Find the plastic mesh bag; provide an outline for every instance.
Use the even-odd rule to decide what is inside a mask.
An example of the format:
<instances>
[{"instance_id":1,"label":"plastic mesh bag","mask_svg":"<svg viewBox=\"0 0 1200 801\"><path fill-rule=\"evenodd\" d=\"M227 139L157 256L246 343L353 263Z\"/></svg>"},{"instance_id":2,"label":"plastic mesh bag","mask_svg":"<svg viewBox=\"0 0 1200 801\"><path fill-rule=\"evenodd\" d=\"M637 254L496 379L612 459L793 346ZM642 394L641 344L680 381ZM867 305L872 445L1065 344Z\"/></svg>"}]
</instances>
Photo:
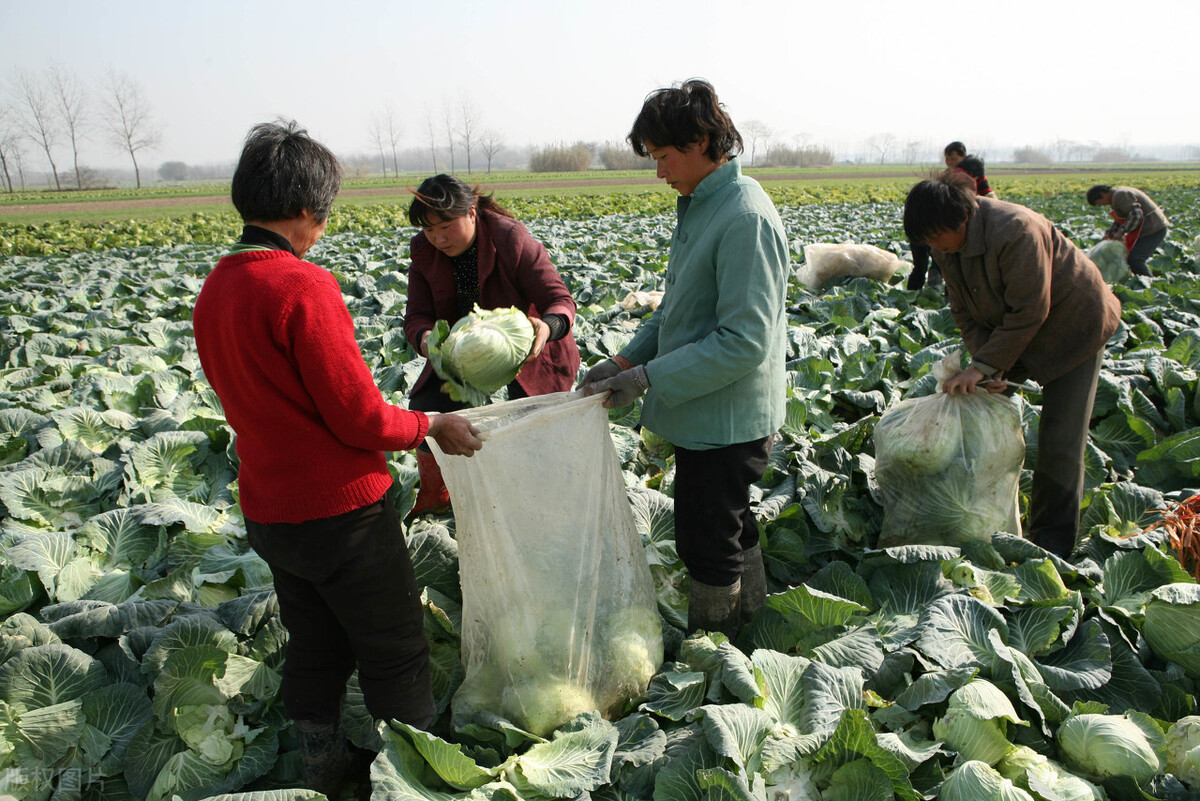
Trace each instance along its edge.
<instances>
[{"instance_id":1,"label":"plastic mesh bag","mask_svg":"<svg viewBox=\"0 0 1200 801\"><path fill-rule=\"evenodd\" d=\"M831 279L842 276L866 277L886 283L906 263L895 254L872 245L851 243L841 244L818 243L804 246L805 261L800 270L800 275L810 292L817 292Z\"/></svg>"},{"instance_id":2,"label":"plastic mesh bag","mask_svg":"<svg viewBox=\"0 0 1200 801\"><path fill-rule=\"evenodd\" d=\"M1113 284L1120 283L1129 278L1132 274L1126 259L1126 249L1123 241L1115 240L1103 240L1088 250L1086 255L1099 269L1106 283Z\"/></svg>"},{"instance_id":3,"label":"plastic mesh bag","mask_svg":"<svg viewBox=\"0 0 1200 801\"><path fill-rule=\"evenodd\" d=\"M874 429L875 473L885 509L879 544L879 548L913 544L958 545L990 538L997 530L1021 535L1018 493L1025 448L1019 409L1009 398L980 390L970 395L949 395L939 391L933 395L905 400L887 410Z\"/></svg>"},{"instance_id":4,"label":"plastic mesh bag","mask_svg":"<svg viewBox=\"0 0 1200 801\"><path fill-rule=\"evenodd\" d=\"M503 718L541 737L580 713L593 710L619 717L629 699L642 693L663 659L662 632L650 570L626 493L620 464L611 440L602 396L581 397L574 393L557 393L462 411L485 434L485 446L470 458L448 457L430 442L454 502L463 601L462 650L465 677L452 702L452 724L456 727Z\"/></svg>"}]
</instances>

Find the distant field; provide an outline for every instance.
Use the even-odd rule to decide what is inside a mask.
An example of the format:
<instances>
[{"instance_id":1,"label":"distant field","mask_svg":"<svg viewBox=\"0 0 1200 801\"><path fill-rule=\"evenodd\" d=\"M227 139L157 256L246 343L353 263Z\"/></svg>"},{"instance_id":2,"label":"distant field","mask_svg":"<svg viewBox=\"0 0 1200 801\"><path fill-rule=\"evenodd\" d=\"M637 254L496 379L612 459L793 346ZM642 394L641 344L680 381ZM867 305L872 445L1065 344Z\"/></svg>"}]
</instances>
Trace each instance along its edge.
<instances>
[{"instance_id":1,"label":"distant field","mask_svg":"<svg viewBox=\"0 0 1200 801\"><path fill-rule=\"evenodd\" d=\"M119 220L154 220L198 213L217 214L231 211L227 182L177 185L60 192L41 191L0 194L0 216L5 222L29 225L68 221L95 223ZM1043 193L1037 187L1044 184L1046 192L1074 191L1074 187L1102 183L1125 183L1148 187L1189 185L1200 187L1200 162L1141 165L1062 165L1042 167L999 165L988 168L991 181L1001 195L1006 191ZM543 198L553 196L596 195L671 191L648 170L545 173L509 170L461 176L502 198ZM772 189L878 185L882 187L904 186L934 173L935 165L876 164L872 165L837 165L827 168L747 168L747 172ZM395 177L345 180L337 205L408 204L411 188L428 176L424 172Z\"/></svg>"}]
</instances>

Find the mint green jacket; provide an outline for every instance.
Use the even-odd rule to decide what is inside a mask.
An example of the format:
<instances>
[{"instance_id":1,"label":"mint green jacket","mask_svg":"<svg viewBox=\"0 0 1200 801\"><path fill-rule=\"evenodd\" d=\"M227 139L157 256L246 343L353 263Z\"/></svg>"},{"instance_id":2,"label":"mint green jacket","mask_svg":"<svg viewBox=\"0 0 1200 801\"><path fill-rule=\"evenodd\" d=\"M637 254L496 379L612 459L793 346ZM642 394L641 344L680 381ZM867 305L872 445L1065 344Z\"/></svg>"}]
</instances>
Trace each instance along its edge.
<instances>
[{"instance_id":1,"label":"mint green jacket","mask_svg":"<svg viewBox=\"0 0 1200 801\"><path fill-rule=\"evenodd\" d=\"M641 424L679 446L700 450L751 441L774 433L784 421L786 336L786 296L790 253L782 224L774 205L756 180L743 176L737 159L732 159L700 182L691 196L680 197L661 304L620 353L634 364L644 364L651 385L643 401Z\"/></svg>"}]
</instances>

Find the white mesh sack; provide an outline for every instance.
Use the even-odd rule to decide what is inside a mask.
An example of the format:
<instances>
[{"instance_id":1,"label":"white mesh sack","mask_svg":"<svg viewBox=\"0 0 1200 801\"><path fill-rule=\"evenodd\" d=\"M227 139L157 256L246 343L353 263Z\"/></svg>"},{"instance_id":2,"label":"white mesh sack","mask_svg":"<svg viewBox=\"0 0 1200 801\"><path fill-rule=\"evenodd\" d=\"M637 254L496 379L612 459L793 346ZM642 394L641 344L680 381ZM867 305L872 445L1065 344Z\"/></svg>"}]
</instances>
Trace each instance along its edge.
<instances>
[{"instance_id":1,"label":"white mesh sack","mask_svg":"<svg viewBox=\"0 0 1200 801\"><path fill-rule=\"evenodd\" d=\"M429 440L450 492L455 515L463 602L462 649L465 679L452 700L452 724L457 728L472 722L493 723L498 716L542 737L583 711L599 710L607 716L620 716L629 699L642 693L663 660L662 635L651 574L625 490L621 466L610 437L603 396L584 397L564 392L460 411L484 433L485 445L470 458L445 455Z\"/></svg>"}]
</instances>

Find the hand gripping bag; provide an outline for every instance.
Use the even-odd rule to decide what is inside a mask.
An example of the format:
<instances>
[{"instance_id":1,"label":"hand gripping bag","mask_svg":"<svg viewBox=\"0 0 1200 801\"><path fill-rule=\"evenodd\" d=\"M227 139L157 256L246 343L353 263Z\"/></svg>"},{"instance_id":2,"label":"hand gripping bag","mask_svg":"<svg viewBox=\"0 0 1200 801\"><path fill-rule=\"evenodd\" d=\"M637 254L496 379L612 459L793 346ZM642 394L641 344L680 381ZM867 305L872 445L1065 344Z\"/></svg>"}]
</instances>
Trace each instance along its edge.
<instances>
[{"instance_id":1,"label":"hand gripping bag","mask_svg":"<svg viewBox=\"0 0 1200 801\"><path fill-rule=\"evenodd\" d=\"M536 735L545 736L579 713L597 710L610 717L623 715L628 701L642 693L663 659L662 633L652 578L624 487L621 466L610 437L603 396L586 397L564 392L459 411L484 433L485 446L471 457L447 456L429 440L453 500L463 601L461 650L465 676L452 701L452 723L457 729L472 722L487 724L501 717Z\"/></svg>"},{"instance_id":2,"label":"hand gripping bag","mask_svg":"<svg viewBox=\"0 0 1200 801\"><path fill-rule=\"evenodd\" d=\"M886 410L874 429L875 473L885 511L878 548L912 544L957 545L989 539L997 530L1021 535L1018 493L1025 446L1019 409L1009 398L980 389L971 395L949 395L939 391L932 395L908 399ZM941 387L946 362L935 366ZM947 359L957 361L957 351Z\"/></svg>"}]
</instances>

